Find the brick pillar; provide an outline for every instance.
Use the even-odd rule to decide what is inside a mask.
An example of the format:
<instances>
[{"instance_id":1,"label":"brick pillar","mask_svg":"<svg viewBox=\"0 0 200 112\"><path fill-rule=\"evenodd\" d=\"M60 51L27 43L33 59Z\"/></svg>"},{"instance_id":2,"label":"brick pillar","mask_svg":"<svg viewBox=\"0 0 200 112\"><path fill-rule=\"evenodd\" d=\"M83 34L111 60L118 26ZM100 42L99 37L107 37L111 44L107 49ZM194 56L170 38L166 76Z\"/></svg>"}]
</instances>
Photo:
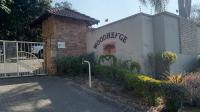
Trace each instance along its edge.
<instances>
[{"instance_id":1,"label":"brick pillar","mask_svg":"<svg viewBox=\"0 0 200 112\"><path fill-rule=\"evenodd\" d=\"M64 17L52 16L50 17L42 23L43 40L44 40L45 45L44 50L45 54L45 63L48 75L52 75L56 73L56 67L55 60L58 58L68 56L76 56L86 53L86 35L88 28L85 22L77 20L65 18ZM58 42L66 43L65 44L65 48L58 48Z\"/></svg>"}]
</instances>

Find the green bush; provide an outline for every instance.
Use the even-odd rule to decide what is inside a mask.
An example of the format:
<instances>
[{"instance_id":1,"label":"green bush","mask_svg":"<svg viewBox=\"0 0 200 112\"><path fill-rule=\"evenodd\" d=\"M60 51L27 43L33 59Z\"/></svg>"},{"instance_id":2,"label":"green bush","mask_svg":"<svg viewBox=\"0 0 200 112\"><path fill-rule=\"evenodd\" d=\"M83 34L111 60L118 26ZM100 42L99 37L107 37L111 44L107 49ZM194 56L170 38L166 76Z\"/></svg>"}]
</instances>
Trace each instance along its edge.
<instances>
[{"instance_id":1,"label":"green bush","mask_svg":"<svg viewBox=\"0 0 200 112\"><path fill-rule=\"evenodd\" d=\"M114 83L119 84L120 84L124 81L123 77L124 79L123 75L126 74L127 70L119 68L115 66L98 65L97 65L96 64L93 68L93 73L96 77L105 81Z\"/></svg>"},{"instance_id":2,"label":"green bush","mask_svg":"<svg viewBox=\"0 0 200 112\"><path fill-rule=\"evenodd\" d=\"M134 95L145 99L149 105L155 105L157 101L157 99L161 97L164 98L164 101L168 112L176 112L180 107L182 103L187 97L187 91L181 86L171 83L159 80L157 80L148 76L141 74L134 74L129 71L126 69L122 69L115 66L110 66L96 65L94 69L94 75L103 80L109 82L111 81L117 84L119 84L125 87L125 89Z\"/></svg>"},{"instance_id":3,"label":"green bush","mask_svg":"<svg viewBox=\"0 0 200 112\"><path fill-rule=\"evenodd\" d=\"M139 63L137 61L127 60L121 61L123 60L118 60L117 63L116 67L118 67L120 69L125 69L133 73L139 73L141 69L141 67Z\"/></svg>"},{"instance_id":4,"label":"green bush","mask_svg":"<svg viewBox=\"0 0 200 112\"><path fill-rule=\"evenodd\" d=\"M95 58L93 53L90 54L85 54L80 56L74 57L76 56L68 56L56 59L57 73L60 74L64 74L76 76L77 75L83 75L88 73L88 65L86 64L82 64L82 60L84 59L90 61L92 64L93 67L96 62Z\"/></svg>"},{"instance_id":5,"label":"green bush","mask_svg":"<svg viewBox=\"0 0 200 112\"><path fill-rule=\"evenodd\" d=\"M130 67L131 72L138 73L140 72L141 67L139 63L135 61L132 61Z\"/></svg>"},{"instance_id":6,"label":"green bush","mask_svg":"<svg viewBox=\"0 0 200 112\"><path fill-rule=\"evenodd\" d=\"M118 68L125 69L129 70L130 68L130 66L131 60L123 60L119 59L118 61L117 59L117 64L116 65Z\"/></svg>"},{"instance_id":7,"label":"green bush","mask_svg":"<svg viewBox=\"0 0 200 112\"><path fill-rule=\"evenodd\" d=\"M107 61L112 62L111 65L116 65L117 61L117 58L113 55L101 55L99 58L98 63L101 64Z\"/></svg>"},{"instance_id":8,"label":"green bush","mask_svg":"<svg viewBox=\"0 0 200 112\"><path fill-rule=\"evenodd\" d=\"M186 89L182 86L171 83L163 83L160 87L160 89L165 99L165 103L166 107L169 112L177 112L180 107L182 106L183 102L185 102L186 101L188 97L188 93Z\"/></svg>"},{"instance_id":9,"label":"green bush","mask_svg":"<svg viewBox=\"0 0 200 112\"><path fill-rule=\"evenodd\" d=\"M124 77L125 81L124 80L125 84L125 87L126 89L131 91L134 95L141 97L145 97L149 99L151 104L153 102L154 105L154 102L151 100L154 99L155 99L156 95L156 91L157 91L159 86L160 86L162 82L158 80L156 80L150 77L140 74L135 74L129 73L124 75L125 79Z\"/></svg>"},{"instance_id":10,"label":"green bush","mask_svg":"<svg viewBox=\"0 0 200 112\"><path fill-rule=\"evenodd\" d=\"M112 67L103 65L97 65L93 68L94 70L93 69L95 76L101 79L105 80L109 81L107 80L112 80L113 78Z\"/></svg>"},{"instance_id":11,"label":"green bush","mask_svg":"<svg viewBox=\"0 0 200 112\"><path fill-rule=\"evenodd\" d=\"M155 56L156 71L157 76L158 74L157 78L162 78L163 75L165 75L169 73L170 65L174 63L177 59L177 57L176 53L169 51L163 51L165 52L157 53ZM159 76L161 75L161 77Z\"/></svg>"},{"instance_id":12,"label":"green bush","mask_svg":"<svg viewBox=\"0 0 200 112\"><path fill-rule=\"evenodd\" d=\"M97 59L96 61L95 53L85 53L87 54L83 54L78 57L81 58L83 60L87 60L88 61L93 65L97 64Z\"/></svg>"},{"instance_id":13,"label":"green bush","mask_svg":"<svg viewBox=\"0 0 200 112\"><path fill-rule=\"evenodd\" d=\"M183 79L183 83L182 84L188 91L190 95L190 104L194 106L200 107L200 74L198 73L189 73L191 74L187 74Z\"/></svg>"},{"instance_id":14,"label":"green bush","mask_svg":"<svg viewBox=\"0 0 200 112\"><path fill-rule=\"evenodd\" d=\"M138 96L143 97L147 100L149 104L153 105L156 103L156 99L160 97L163 97L165 101L166 107L169 112L177 112L177 111L180 107L182 102L184 101L187 96L187 93L185 89L181 86L170 83L169 83L151 78L151 77L140 74L136 74L128 73L129 74L125 74L125 84L126 82L125 88L135 95Z\"/></svg>"}]
</instances>

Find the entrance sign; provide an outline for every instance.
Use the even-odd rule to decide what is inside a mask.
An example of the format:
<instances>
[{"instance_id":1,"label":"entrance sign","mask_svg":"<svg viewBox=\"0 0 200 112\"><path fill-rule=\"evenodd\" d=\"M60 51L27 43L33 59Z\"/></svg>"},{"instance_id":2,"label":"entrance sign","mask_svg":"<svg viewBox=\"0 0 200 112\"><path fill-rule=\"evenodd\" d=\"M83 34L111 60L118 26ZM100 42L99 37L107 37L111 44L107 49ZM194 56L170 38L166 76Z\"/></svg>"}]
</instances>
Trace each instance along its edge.
<instances>
[{"instance_id":1,"label":"entrance sign","mask_svg":"<svg viewBox=\"0 0 200 112\"><path fill-rule=\"evenodd\" d=\"M58 42L57 45L58 43L58 48L65 48L65 42Z\"/></svg>"},{"instance_id":2,"label":"entrance sign","mask_svg":"<svg viewBox=\"0 0 200 112\"><path fill-rule=\"evenodd\" d=\"M95 50L103 41L104 41L108 39L112 39L111 38L115 39L119 39L121 41L125 44L127 39L129 38L123 34L115 32L110 32L106 34L105 34L98 39L94 45Z\"/></svg>"}]
</instances>

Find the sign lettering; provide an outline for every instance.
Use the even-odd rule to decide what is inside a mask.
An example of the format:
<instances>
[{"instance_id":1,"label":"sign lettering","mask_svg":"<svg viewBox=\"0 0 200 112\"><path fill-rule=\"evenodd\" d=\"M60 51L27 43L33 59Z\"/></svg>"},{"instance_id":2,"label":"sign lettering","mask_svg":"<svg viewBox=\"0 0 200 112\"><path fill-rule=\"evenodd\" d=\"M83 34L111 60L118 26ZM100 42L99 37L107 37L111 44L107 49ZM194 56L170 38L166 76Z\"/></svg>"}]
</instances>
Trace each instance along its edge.
<instances>
[{"instance_id":1,"label":"sign lettering","mask_svg":"<svg viewBox=\"0 0 200 112\"><path fill-rule=\"evenodd\" d=\"M108 39L114 38L112 39L118 39L125 44L127 39L129 38L123 34L115 32L110 32L106 34L105 34L98 39L94 45L95 50L103 41L104 41Z\"/></svg>"}]
</instances>

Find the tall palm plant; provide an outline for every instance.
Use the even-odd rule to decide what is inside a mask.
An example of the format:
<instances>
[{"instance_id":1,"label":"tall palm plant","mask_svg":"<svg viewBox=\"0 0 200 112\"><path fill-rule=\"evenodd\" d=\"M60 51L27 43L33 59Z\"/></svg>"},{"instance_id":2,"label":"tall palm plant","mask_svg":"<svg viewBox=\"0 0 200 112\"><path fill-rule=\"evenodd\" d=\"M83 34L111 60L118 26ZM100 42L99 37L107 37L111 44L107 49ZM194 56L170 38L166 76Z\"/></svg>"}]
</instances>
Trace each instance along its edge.
<instances>
[{"instance_id":1,"label":"tall palm plant","mask_svg":"<svg viewBox=\"0 0 200 112\"><path fill-rule=\"evenodd\" d=\"M178 0L179 15L183 17L188 18L190 17L191 10L191 6L192 0ZM170 0L139 0L142 4L146 5L148 4L153 5L151 6L155 8L155 12L158 13L162 12L165 7L165 5L167 5L169 1Z\"/></svg>"},{"instance_id":2,"label":"tall palm plant","mask_svg":"<svg viewBox=\"0 0 200 112\"><path fill-rule=\"evenodd\" d=\"M163 12L165 10L165 6L168 4L169 0L139 0L142 4L146 6L148 4L150 4L153 8L154 6L154 11L157 13Z\"/></svg>"},{"instance_id":3,"label":"tall palm plant","mask_svg":"<svg viewBox=\"0 0 200 112\"><path fill-rule=\"evenodd\" d=\"M2 10L8 13L10 12L10 10L7 6L8 4L12 2L12 0L0 0L0 12Z\"/></svg>"},{"instance_id":4,"label":"tall palm plant","mask_svg":"<svg viewBox=\"0 0 200 112\"><path fill-rule=\"evenodd\" d=\"M189 18L191 13L191 6L192 0L178 0L179 14L181 16L187 18Z\"/></svg>"}]
</instances>

